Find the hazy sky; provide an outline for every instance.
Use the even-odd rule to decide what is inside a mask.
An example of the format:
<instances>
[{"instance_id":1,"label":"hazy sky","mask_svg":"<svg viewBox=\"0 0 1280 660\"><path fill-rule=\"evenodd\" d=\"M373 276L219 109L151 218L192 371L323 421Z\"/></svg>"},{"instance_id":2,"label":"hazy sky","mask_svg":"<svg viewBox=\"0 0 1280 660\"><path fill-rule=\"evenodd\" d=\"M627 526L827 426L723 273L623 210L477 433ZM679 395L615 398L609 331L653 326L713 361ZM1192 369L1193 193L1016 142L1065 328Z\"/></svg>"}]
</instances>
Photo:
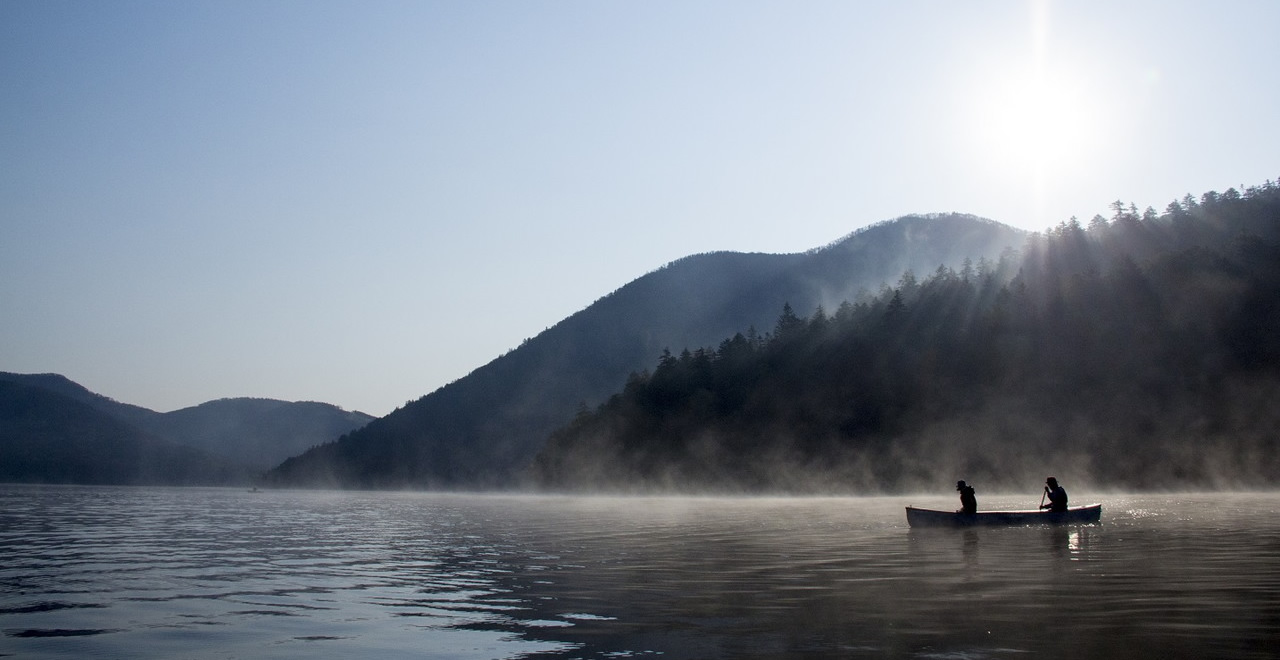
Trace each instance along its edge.
<instances>
[{"instance_id":1,"label":"hazy sky","mask_svg":"<svg viewBox=\"0 0 1280 660\"><path fill-rule=\"evenodd\" d=\"M0 371L61 373L112 398L165 411L231 395L325 401L379 415L462 376L644 273L685 255L716 250L792 252L820 246L868 224L914 212L964 211L1037 231L1076 215L1085 221L1117 198L1162 210L1173 198L1280 178L1280 2L909 2L674 2L105 1L6 0L0 3Z\"/></svg>"}]
</instances>

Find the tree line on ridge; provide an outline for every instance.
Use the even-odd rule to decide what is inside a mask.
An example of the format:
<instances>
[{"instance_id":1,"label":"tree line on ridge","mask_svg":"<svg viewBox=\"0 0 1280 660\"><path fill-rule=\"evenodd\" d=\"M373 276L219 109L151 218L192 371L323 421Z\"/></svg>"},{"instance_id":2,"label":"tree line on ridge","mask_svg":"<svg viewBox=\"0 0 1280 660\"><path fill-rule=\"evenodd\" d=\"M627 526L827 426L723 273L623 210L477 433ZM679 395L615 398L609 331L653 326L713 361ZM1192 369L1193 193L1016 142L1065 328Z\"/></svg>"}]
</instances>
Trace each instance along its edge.
<instances>
[{"instance_id":1,"label":"tree line on ridge","mask_svg":"<svg viewBox=\"0 0 1280 660\"><path fill-rule=\"evenodd\" d=\"M553 433L533 464L532 477L542 488L562 490L761 492L893 492L939 488L961 477L992 488L1023 488L1054 472L1081 486L1146 489L1273 486L1280 471L1275 429L1280 427L1280 360L1280 184L1268 184L1174 201L1161 213L1115 202L1112 218L1095 217L1084 226L1074 218L1029 239L1018 253L938 270L920 278L908 270L896 283L828 310L821 306L799 313L787 304L770 332L747 329L713 346L664 353L652 369L632 374L620 392Z\"/></svg>"}]
</instances>

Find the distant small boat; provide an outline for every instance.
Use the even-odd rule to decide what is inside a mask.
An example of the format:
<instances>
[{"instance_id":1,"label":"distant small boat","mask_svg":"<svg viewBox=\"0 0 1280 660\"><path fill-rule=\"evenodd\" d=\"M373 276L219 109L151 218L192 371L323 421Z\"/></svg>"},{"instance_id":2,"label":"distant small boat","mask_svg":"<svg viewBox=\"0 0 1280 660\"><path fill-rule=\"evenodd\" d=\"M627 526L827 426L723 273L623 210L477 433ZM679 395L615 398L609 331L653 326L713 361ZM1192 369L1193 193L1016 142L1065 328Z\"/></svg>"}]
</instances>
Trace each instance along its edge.
<instances>
[{"instance_id":1,"label":"distant small boat","mask_svg":"<svg viewBox=\"0 0 1280 660\"><path fill-rule=\"evenodd\" d=\"M1066 512L1053 512L1042 510L1000 511L981 511L970 514L957 512L906 507L906 515L909 526L918 527L992 525L1021 525L1044 524L1088 523L1100 521L1101 504L1069 508Z\"/></svg>"}]
</instances>

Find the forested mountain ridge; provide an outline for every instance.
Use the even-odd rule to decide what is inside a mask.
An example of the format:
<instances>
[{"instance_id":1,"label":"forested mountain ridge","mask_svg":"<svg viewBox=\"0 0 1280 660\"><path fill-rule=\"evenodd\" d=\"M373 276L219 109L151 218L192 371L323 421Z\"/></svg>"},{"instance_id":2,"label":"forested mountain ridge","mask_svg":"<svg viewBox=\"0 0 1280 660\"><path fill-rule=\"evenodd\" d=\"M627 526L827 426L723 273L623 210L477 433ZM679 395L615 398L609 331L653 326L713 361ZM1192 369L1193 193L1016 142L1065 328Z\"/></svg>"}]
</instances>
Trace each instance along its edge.
<instances>
[{"instance_id":1,"label":"forested mountain ridge","mask_svg":"<svg viewBox=\"0 0 1280 660\"><path fill-rule=\"evenodd\" d=\"M0 381L9 381L43 389L72 399L117 419L133 424L146 421L160 413L143 407L120 402L92 391L62 375L53 373L23 374L0 372Z\"/></svg>"},{"instance_id":2,"label":"forested mountain ridge","mask_svg":"<svg viewBox=\"0 0 1280 660\"><path fill-rule=\"evenodd\" d=\"M1018 256L995 267L940 269L924 279L905 274L892 289L826 309L787 306L767 336L732 335L717 346L663 356L651 370L632 375L623 391L554 433L534 464L539 485L558 490L765 492L887 492L941 488L961 477L988 488L1032 488L1051 472L1077 485L1147 489L1275 486L1280 477L1280 300L1280 185L1174 201L1162 215L1116 203L1112 219L1096 217L1085 227L1073 220L1029 239Z\"/></svg>"},{"instance_id":3,"label":"forested mountain ridge","mask_svg":"<svg viewBox=\"0 0 1280 660\"><path fill-rule=\"evenodd\" d=\"M995 258L1003 249L1023 242L1023 231L965 214L906 217L865 228L825 247L800 254L709 253L679 259L624 286L465 377L443 387L342 438L287 461L269 474L270 482L282 485L363 487L485 488L515 486L551 431L570 420L581 404L600 402L623 385L628 373L645 368L664 348L711 343L738 330L770 323L783 302L811 306L840 300L897 279L905 269L930 271L942 263L958 266L966 259Z\"/></svg>"},{"instance_id":4,"label":"forested mountain ridge","mask_svg":"<svg viewBox=\"0 0 1280 660\"><path fill-rule=\"evenodd\" d=\"M306 401L292 402L261 398L230 398L211 401L195 406L157 415L141 425L156 434L208 452L245 461L258 470L264 471L314 446L334 439L373 420L373 416L357 411L347 411L328 403Z\"/></svg>"},{"instance_id":5,"label":"forested mountain ridge","mask_svg":"<svg viewBox=\"0 0 1280 660\"><path fill-rule=\"evenodd\" d=\"M248 467L152 435L79 399L15 379L0 379L0 482L74 484L149 485L220 485L248 482L254 475Z\"/></svg>"},{"instance_id":6,"label":"forested mountain ridge","mask_svg":"<svg viewBox=\"0 0 1280 660\"><path fill-rule=\"evenodd\" d=\"M246 398L222 399L165 414L102 396L58 374L20 374L0 372L0 384L15 385L0 390L0 430L5 433L0 461L6 463L5 478L36 482L72 483L79 478L91 479L87 483L125 483L210 484L246 481L285 458L332 439L374 419L363 413L345 411L331 404ZM108 458L114 452L135 457L143 465L131 467L126 459ZM17 462L16 456L44 456L38 461ZM167 474L159 457L167 457L172 463ZM23 472L18 465L28 465L32 471Z\"/></svg>"}]
</instances>

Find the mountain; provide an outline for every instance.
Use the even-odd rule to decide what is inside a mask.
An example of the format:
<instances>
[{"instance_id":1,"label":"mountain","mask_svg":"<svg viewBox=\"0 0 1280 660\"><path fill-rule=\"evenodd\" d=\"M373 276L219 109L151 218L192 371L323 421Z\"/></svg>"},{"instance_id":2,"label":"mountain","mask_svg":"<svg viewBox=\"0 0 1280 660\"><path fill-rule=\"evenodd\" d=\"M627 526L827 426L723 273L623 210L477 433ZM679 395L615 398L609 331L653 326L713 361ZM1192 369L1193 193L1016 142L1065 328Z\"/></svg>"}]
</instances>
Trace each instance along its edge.
<instances>
[{"instance_id":1,"label":"mountain","mask_svg":"<svg viewBox=\"0 0 1280 660\"><path fill-rule=\"evenodd\" d=\"M1271 488L1280 483L1280 409L1274 403L1280 395L1280 185L1270 185L1173 203L1164 215L1115 207L1113 219L1095 218L1087 229L1072 221L1028 240L1017 257L994 269L940 269L922 279L904 275L893 289L803 319L786 307L768 337L727 336L716 348L663 356L651 372L631 377L622 391L555 432L534 463L539 486L559 490L766 492L892 492L933 490L962 478L988 489L1035 487L1049 473L1082 487L1136 489Z\"/></svg>"},{"instance_id":2,"label":"mountain","mask_svg":"<svg viewBox=\"0 0 1280 660\"><path fill-rule=\"evenodd\" d=\"M992 259L1025 239L1022 231L970 215L948 214L906 217L865 228L827 246L801 254L708 253L684 258L635 280L477 370L339 439L284 462L267 475L273 484L299 486L477 488L516 486L551 431L573 418L581 406L600 402L619 388L631 372L645 370L664 349L715 344L729 334L769 324L786 302L803 311L833 305L898 278L906 270L929 272L943 264L959 267L964 260Z\"/></svg>"},{"instance_id":3,"label":"mountain","mask_svg":"<svg viewBox=\"0 0 1280 660\"><path fill-rule=\"evenodd\" d=\"M0 380L0 482L103 484L217 485L248 482L252 473L245 467L151 435L82 401L51 390L10 380Z\"/></svg>"},{"instance_id":4,"label":"mountain","mask_svg":"<svg viewBox=\"0 0 1280 660\"><path fill-rule=\"evenodd\" d=\"M53 481L66 481L69 475L91 475L94 483L138 483L137 479L155 479L154 483L220 483L229 478L244 482L249 474L260 473L290 457L368 423L374 418L361 412L348 412L330 404L246 398L217 400L166 414L109 399L57 374L17 374L0 372L0 383L21 386L4 390L3 395L31 403L30 407L12 402L5 412L22 418L0 418L14 434L23 429L40 431L25 438L16 435L6 438L8 451L23 453L37 451L39 446L60 447L56 454L70 466L126 446L135 457L168 457L177 462L171 467L178 477L169 478L154 470L92 469L74 466L51 472L42 468L21 480L39 481L38 474L50 474ZM200 465L210 470L206 478L196 478ZM36 414L48 415L44 421L37 424ZM31 393L32 389L57 398ZM83 451L83 458L75 458L77 451ZM22 476L8 469L5 474ZM114 482L105 475L117 475Z\"/></svg>"},{"instance_id":5,"label":"mountain","mask_svg":"<svg viewBox=\"0 0 1280 660\"><path fill-rule=\"evenodd\" d=\"M0 381L9 381L43 389L63 396L86 405L98 411L129 424L140 425L154 418L160 413L138 406L119 402L107 397L93 392L60 374L49 373L37 374L21 374L0 372Z\"/></svg>"},{"instance_id":6,"label":"mountain","mask_svg":"<svg viewBox=\"0 0 1280 660\"><path fill-rule=\"evenodd\" d=\"M284 460L366 424L375 418L357 411L346 411L331 404L315 402L289 402L270 399L233 398L213 401L156 416L144 421L141 426L157 435L214 454L242 461L261 471L269 469Z\"/></svg>"}]
</instances>

